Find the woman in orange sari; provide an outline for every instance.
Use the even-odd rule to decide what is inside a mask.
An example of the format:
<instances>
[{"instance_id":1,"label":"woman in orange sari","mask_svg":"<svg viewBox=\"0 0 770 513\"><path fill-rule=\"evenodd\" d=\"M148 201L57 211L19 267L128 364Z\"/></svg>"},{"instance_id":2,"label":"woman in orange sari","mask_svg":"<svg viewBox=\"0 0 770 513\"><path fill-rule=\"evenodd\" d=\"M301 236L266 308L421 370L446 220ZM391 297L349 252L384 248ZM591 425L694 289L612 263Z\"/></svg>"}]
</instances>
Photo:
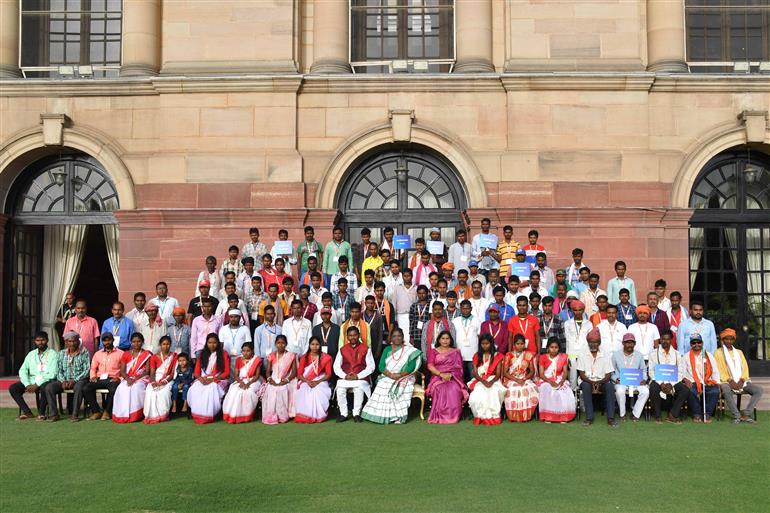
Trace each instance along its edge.
<instances>
[{"instance_id":1,"label":"woman in orange sari","mask_svg":"<svg viewBox=\"0 0 770 513\"><path fill-rule=\"evenodd\" d=\"M524 335L520 333L514 336L513 345L513 350L506 355L503 374L503 380L507 390L505 397L505 407L508 419L512 422L526 422L530 420L538 404L538 390L532 379L535 373L534 364L534 357L532 353L525 351L526 343Z\"/></svg>"},{"instance_id":2,"label":"woman in orange sari","mask_svg":"<svg viewBox=\"0 0 770 513\"><path fill-rule=\"evenodd\" d=\"M474 424L496 425L501 423L501 417L500 413L504 397L506 391L500 381L502 373L504 354L496 352L496 345L492 335L485 333L480 336L478 352L473 359L473 379L469 382L468 386L471 391L468 401L469 406L474 416Z\"/></svg>"}]
</instances>

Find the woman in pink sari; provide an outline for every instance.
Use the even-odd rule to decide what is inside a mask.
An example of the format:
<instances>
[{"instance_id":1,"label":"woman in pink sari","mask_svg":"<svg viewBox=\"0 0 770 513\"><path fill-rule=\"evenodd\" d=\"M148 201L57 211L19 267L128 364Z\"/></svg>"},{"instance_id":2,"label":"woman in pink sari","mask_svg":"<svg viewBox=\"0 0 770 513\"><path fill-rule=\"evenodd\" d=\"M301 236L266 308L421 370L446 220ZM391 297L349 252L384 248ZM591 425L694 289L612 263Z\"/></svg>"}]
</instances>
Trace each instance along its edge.
<instances>
[{"instance_id":1,"label":"woman in pink sari","mask_svg":"<svg viewBox=\"0 0 770 513\"><path fill-rule=\"evenodd\" d=\"M169 419L169 412L172 404L171 395L174 373L177 362L177 353L170 351L171 345L171 340L169 336L165 335L159 339L159 352L150 358L150 374L151 380L146 389L144 403L144 420L146 424L163 422Z\"/></svg>"},{"instance_id":2,"label":"woman in pink sari","mask_svg":"<svg viewBox=\"0 0 770 513\"><path fill-rule=\"evenodd\" d=\"M513 338L513 350L506 355L503 371L503 382L506 387L505 406L507 417L512 422L527 422L531 420L538 403L538 390L532 379L535 372L533 354L525 350L526 342L524 334L518 333Z\"/></svg>"},{"instance_id":3,"label":"woman in pink sari","mask_svg":"<svg viewBox=\"0 0 770 513\"><path fill-rule=\"evenodd\" d=\"M140 333L134 333L131 338L131 348L121 355L120 371L121 381L115 392L113 403L112 421L118 423L138 422L142 420L146 386L149 381L150 360L153 354L142 349L144 338Z\"/></svg>"},{"instance_id":4,"label":"woman in pink sari","mask_svg":"<svg viewBox=\"0 0 770 513\"><path fill-rule=\"evenodd\" d=\"M433 398L428 423L445 424L457 423L461 417L463 404L468 400L468 393L463 380L463 360L460 350L456 348L451 334L447 331L442 331L437 338L436 347L428 347L427 366L432 376L425 393L426 397Z\"/></svg>"},{"instance_id":5,"label":"woman in pink sari","mask_svg":"<svg viewBox=\"0 0 770 513\"><path fill-rule=\"evenodd\" d=\"M287 339L284 335L278 335L275 340L275 351L268 355L268 364L266 374L268 378L263 397L262 412L262 423L267 424L287 423L289 419L295 416L294 392L296 391L296 369L297 359L295 353L286 351Z\"/></svg>"},{"instance_id":6,"label":"woman in pink sari","mask_svg":"<svg viewBox=\"0 0 770 513\"><path fill-rule=\"evenodd\" d=\"M260 374L262 358L255 356L253 342L245 342L241 349L242 355L236 359L235 368L236 379L231 385L223 402L223 419L231 424L251 422L254 418L259 399L261 397L264 384Z\"/></svg>"},{"instance_id":7,"label":"woman in pink sari","mask_svg":"<svg viewBox=\"0 0 770 513\"><path fill-rule=\"evenodd\" d=\"M574 419L576 415L576 400L569 383L567 379L569 363L569 358L565 353L561 353L559 341L556 337L550 337L548 344L548 353L540 355L539 362L539 374L542 378L539 387L539 416L540 420L547 423L556 422L566 423Z\"/></svg>"},{"instance_id":8,"label":"woman in pink sari","mask_svg":"<svg viewBox=\"0 0 770 513\"><path fill-rule=\"evenodd\" d=\"M196 379L188 391L187 399L193 421L198 424L212 423L221 411L221 402L229 385L230 367L230 360L229 355L225 354L217 334L211 333L206 337L206 342L196 362L194 374Z\"/></svg>"},{"instance_id":9,"label":"woman in pink sari","mask_svg":"<svg viewBox=\"0 0 770 513\"><path fill-rule=\"evenodd\" d=\"M307 353L300 358L297 371L298 381L298 388L295 395L296 412L295 423L319 423L324 421L327 417L331 392L328 382L332 375L332 358L321 350L321 342L318 337L311 337Z\"/></svg>"}]
</instances>

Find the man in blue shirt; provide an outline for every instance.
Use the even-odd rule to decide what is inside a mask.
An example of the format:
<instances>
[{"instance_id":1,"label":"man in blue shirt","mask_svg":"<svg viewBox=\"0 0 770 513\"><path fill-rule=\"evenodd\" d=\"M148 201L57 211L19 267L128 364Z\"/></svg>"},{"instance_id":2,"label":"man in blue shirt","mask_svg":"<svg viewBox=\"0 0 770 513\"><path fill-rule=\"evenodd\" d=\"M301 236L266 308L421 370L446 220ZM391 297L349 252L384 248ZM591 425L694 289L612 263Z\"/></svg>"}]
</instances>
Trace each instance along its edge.
<instances>
[{"instance_id":1,"label":"man in blue shirt","mask_svg":"<svg viewBox=\"0 0 770 513\"><path fill-rule=\"evenodd\" d=\"M115 347L124 350L130 349L130 340L134 330L133 322L124 316L124 306L122 302L117 301L112 304L112 312L113 316L104 321L100 333L109 332L113 334ZM99 347L102 348L101 341Z\"/></svg>"},{"instance_id":2,"label":"man in blue shirt","mask_svg":"<svg viewBox=\"0 0 770 513\"><path fill-rule=\"evenodd\" d=\"M703 341L703 350L713 354L717 348L717 340L716 331L713 322L703 317L704 311L704 307L702 302L698 300L692 300L690 307L690 317L681 323L677 332L677 349L680 353L685 354L690 350L690 341L693 334L699 334Z\"/></svg>"}]
</instances>

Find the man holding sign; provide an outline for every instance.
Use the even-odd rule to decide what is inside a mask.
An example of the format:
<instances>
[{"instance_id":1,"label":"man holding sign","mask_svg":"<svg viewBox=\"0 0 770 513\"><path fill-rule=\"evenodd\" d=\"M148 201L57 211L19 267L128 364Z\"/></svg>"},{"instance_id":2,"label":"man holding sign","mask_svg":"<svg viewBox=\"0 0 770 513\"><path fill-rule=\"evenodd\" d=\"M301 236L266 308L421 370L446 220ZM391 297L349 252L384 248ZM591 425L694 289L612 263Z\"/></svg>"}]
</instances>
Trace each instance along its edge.
<instances>
[{"instance_id":1,"label":"man holding sign","mask_svg":"<svg viewBox=\"0 0 770 513\"><path fill-rule=\"evenodd\" d=\"M484 275L491 269L499 269L500 265L497 259L497 249L498 243L496 235L490 233L491 221L488 217L481 220L481 233L476 234L473 238L472 245L472 258L479 262L479 268Z\"/></svg>"},{"instance_id":2,"label":"man holding sign","mask_svg":"<svg viewBox=\"0 0 770 513\"><path fill-rule=\"evenodd\" d=\"M633 421L638 423L649 395L649 389L645 376L646 367L643 355L639 352L634 350L636 343L635 336L631 333L626 333L622 338L623 350L612 353L612 360L614 368L613 377L615 384L615 393L621 419L625 420L626 414L626 405L625 396L627 391L630 398L638 390L638 397L632 409Z\"/></svg>"},{"instance_id":3,"label":"man holding sign","mask_svg":"<svg viewBox=\"0 0 770 513\"><path fill-rule=\"evenodd\" d=\"M674 399L668 415L665 420L670 423L682 425L681 416L682 408L689 394L689 388L681 381L682 375L680 371L681 355L672 347L673 333L668 329L660 335L660 345L649 356L650 391L654 417L657 424L661 423L661 413L662 401Z\"/></svg>"}]
</instances>

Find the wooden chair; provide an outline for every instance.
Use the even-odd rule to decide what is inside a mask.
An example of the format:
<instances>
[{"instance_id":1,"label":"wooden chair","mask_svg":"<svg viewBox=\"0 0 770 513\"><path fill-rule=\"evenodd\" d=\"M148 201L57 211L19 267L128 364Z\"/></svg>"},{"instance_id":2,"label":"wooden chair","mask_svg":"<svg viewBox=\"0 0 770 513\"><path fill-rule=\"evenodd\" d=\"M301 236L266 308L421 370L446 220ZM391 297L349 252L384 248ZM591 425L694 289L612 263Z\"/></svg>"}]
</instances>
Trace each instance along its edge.
<instances>
[{"instance_id":1,"label":"wooden chair","mask_svg":"<svg viewBox=\"0 0 770 513\"><path fill-rule=\"evenodd\" d=\"M415 371L416 381L413 390L412 399L420 399L420 416L421 420L425 420L424 416L425 402L425 398L424 375L419 371Z\"/></svg>"}]
</instances>

